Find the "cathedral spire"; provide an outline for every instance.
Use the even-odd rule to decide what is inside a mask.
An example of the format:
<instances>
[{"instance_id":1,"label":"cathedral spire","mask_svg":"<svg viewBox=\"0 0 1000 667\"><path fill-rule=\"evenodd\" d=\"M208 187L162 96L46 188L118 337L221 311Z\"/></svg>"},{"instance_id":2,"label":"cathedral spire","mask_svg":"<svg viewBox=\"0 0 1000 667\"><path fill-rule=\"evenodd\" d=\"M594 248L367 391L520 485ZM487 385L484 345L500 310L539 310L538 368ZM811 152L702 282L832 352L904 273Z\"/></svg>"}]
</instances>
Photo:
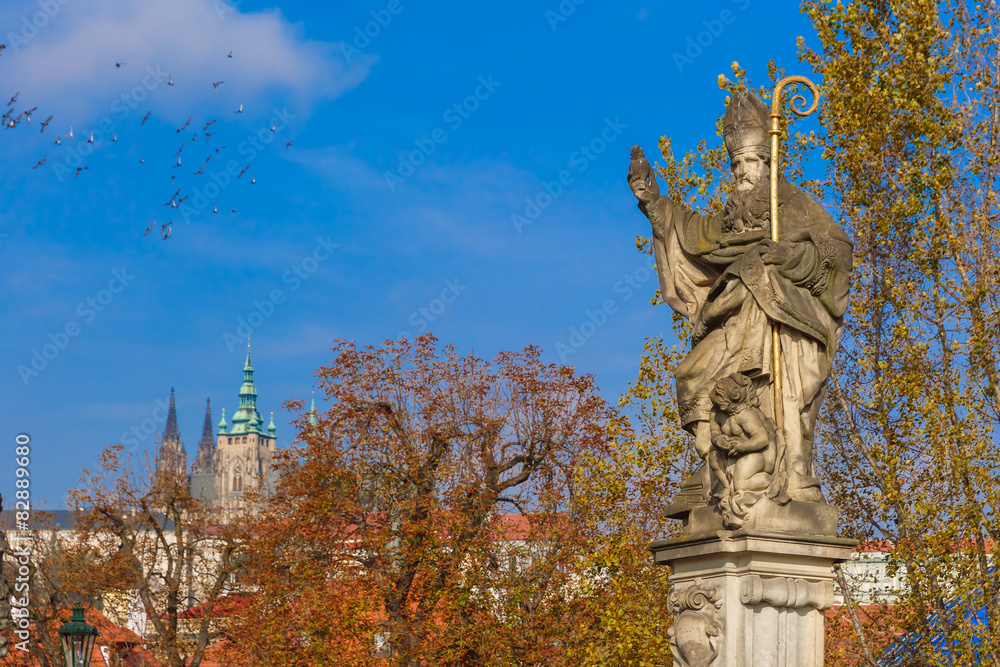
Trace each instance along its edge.
<instances>
[{"instance_id":1,"label":"cathedral spire","mask_svg":"<svg viewBox=\"0 0 1000 667\"><path fill-rule=\"evenodd\" d=\"M313 426L317 424L316 412L314 390L313 395L311 401L311 407L309 412L308 423Z\"/></svg>"},{"instance_id":2,"label":"cathedral spire","mask_svg":"<svg viewBox=\"0 0 1000 667\"><path fill-rule=\"evenodd\" d=\"M170 471L179 475L184 475L187 471L187 455L179 433L174 393L175 389L171 388L171 392L166 425L160 441L160 445L156 458L156 467L158 471Z\"/></svg>"},{"instance_id":3,"label":"cathedral spire","mask_svg":"<svg viewBox=\"0 0 1000 667\"><path fill-rule=\"evenodd\" d=\"M266 435L263 419L258 411L256 403L257 393L253 378L254 369L252 362L249 343L247 355L243 371L244 379L239 391L239 406L232 418L232 427L228 434L234 435L248 433L256 433L260 435Z\"/></svg>"},{"instance_id":4,"label":"cathedral spire","mask_svg":"<svg viewBox=\"0 0 1000 667\"><path fill-rule=\"evenodd\" d=\"M180 437L177 422L174 393L174 388L171 388L171 390L167 420L163 436L163 441L180 441Z\"/></svg>"},{"instance_id":5,"label":"cathedral spire","mask_svg":"<svg viewBox=\"0 0 1000 667\"><path fill-rule=\"evenodd\" d=\"M213 433L210 403L210 399L206 400L206 410L202 437L199 443L197 457L195 463L195 471L199 474L206 474L214 472L215 451L216 451L215 440Z\"/></svg>"}]
</instances>

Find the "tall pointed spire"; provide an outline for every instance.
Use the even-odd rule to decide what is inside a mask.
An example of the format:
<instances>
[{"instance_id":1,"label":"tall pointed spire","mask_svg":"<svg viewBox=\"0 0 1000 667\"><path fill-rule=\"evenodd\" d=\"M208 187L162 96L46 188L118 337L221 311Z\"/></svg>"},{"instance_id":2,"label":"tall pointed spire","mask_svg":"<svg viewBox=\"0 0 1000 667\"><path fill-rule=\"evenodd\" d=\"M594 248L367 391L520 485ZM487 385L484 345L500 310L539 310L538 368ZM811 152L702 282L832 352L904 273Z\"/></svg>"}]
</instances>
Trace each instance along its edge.
<instances>
[{"instance_id":1,"label":"tall pointed spire","mask_svg":"<svg viewBox=\"0 0 1000 667\"><path fill-rule=\"evenodd\" d=\"M311 401L311 407L309 412L308 423L313 426L317 424L314 389Z\"/></svg>"},{"instance_id":2,"label":"tall pointed spire","mask_svg":"<svg viewBox=\"0 0 1000 667\"><path fill-rule=\"evenodd\" d=\"M167 420L163 436L163 440L179 441L180 437L177 422L174 392L174 388L171 388Z\"/></svg>"},{"instance_id":3,"label":"tall pointed spire","mask_svg":"<svg viewBox=\"0 0 1000 667\"><path fill-rule=\"evenodd\" d=\"M228 433L233 434L255 433L266 436L263 419L257 409L256 401L257 393L253 379L254 370L251 358L249 341L248 348L244 369L244 380L239 392L239 407L232 417L232 427Z\"/></svg>"},{"instance_id":4,"label":"tall pointed spire","mask_svg":"<svg viewBox=\"0 0 1000 667\"><path fill-rule=\"evenodd\" d=\"M171 389L167 420L156 457L156 466L158 471L168 470L180 475L185 475L187 471L187 455L178 430L174 391L173 387Z\"/></svg>"},{"instance_id":5,"label":"tall pointed spire","mask_svg":"<svg viewBox=\"0 0 1000 667\"><path fill-rule=\"evenodd\" d=\"M214 473L216 445L213 433L210 403L210 399L206 400L206 410L201 441L199 442L197 456L195 464L195 474L203 474Z\"/></svg>"}]
</instances>

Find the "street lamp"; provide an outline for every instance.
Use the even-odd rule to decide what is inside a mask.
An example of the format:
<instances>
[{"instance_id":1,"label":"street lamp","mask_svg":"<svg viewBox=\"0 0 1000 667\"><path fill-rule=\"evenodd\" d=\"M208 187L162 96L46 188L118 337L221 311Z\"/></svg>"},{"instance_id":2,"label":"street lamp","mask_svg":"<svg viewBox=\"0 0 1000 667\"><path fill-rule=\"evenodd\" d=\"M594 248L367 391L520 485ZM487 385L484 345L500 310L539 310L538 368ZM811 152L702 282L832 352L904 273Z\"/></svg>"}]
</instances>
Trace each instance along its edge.
<instances>
[{"instance_id":1,"label":"street lamp","mask_svg":"<svg viewBox=\"0 0 1000 667\"><path fill-rule=\"evenodd\" d=\"M83 606L78 605L73 608L73 613L70 621L59 628L58 632L61 641L65 667L90 667L93 648L96 638L99 634L96 627L90 625L85 622Z\"/></svg>"}]
</instances>

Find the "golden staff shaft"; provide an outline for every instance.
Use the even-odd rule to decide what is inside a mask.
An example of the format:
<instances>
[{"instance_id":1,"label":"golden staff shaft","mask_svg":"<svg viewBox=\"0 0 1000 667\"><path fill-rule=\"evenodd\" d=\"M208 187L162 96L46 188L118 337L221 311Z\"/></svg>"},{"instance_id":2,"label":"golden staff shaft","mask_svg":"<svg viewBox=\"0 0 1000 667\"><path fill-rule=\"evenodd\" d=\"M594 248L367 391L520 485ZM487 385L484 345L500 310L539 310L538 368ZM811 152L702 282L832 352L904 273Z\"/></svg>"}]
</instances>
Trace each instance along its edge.
<instances>
[{"instance_id":1,"label":"golden staff shaft","mask_svg":"<svg viewBox=\"0 0 1000 667\"><path fill-rule=\"evenodd\" d=\"M769 132L770 140L770 208L771 220L770 235L773 242L777 243L779 239L778 207L779 151L781 108L781 98L785 87L790 84L797 83L805 85L813 95L812 105L806 110L804 96L800 94L792 98L792 110L799 117L810 115L817 109L819 101L819 92L814 83L804 76L794 75L780 80L773 91L770 117L771 125ZM776 427L780 430L784 428L784 412L781 371L781 347L778 322L772 322L771 328L772 342L772 367L773 389L774 419Z\"/></svg>"}]
</instances>

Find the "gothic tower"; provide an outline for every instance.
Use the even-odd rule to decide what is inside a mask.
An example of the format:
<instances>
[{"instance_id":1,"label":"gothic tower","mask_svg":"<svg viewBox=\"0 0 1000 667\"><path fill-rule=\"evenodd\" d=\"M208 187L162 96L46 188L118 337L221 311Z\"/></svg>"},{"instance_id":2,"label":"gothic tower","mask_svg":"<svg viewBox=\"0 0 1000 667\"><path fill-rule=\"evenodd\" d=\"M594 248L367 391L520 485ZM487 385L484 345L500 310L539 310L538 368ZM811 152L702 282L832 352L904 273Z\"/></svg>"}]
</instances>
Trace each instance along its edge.
<instances>
[{"instance_id":1,"label":"gothic tower","mask_svg":"<svg viewBox=\"0 0 1000 667\"><path fill-rule=\"evenodd\" d=\"M216 444L213 431L213 426L211 418L210 399L207 399L206 406L206 410L201 441L199 443L197 456L194 466L194 474L215 474Z\"/></svg>"},{"instance_id":2,"label":"gothic tower","mask_svg":"<svg viewBox=\"0 0 1000 667\"><path fill-rule=\"evenodd\" d=\"M255 488L260 479L267 481L273 478L271 467L276 442L275 427L272 414L270 424L265 428L256 404L257 394L253 381L253 367L248 344L248 352L244 368L244 380L239 393L240 401L238 410L232 415L231 426L226 423L224 409L217 438L217 450L215 476L215 497L217 504L227 509L235 511L246 509L246 505L242 499L243 491Z\"/></svg>"},{"instance_id":3,"label":"gothic tower","mask_svg":"<svg viewBox=\"0 0 1000 667\"><path fill-rule=\"evenodd\" d=\"M175 389L171 388L171 392L166 426L161 439L161 445L156 457L156 467L157 473L168 471L181 476L187 476L187 455L178 430L174 393Z\"/></svg>"}]
</instances>

